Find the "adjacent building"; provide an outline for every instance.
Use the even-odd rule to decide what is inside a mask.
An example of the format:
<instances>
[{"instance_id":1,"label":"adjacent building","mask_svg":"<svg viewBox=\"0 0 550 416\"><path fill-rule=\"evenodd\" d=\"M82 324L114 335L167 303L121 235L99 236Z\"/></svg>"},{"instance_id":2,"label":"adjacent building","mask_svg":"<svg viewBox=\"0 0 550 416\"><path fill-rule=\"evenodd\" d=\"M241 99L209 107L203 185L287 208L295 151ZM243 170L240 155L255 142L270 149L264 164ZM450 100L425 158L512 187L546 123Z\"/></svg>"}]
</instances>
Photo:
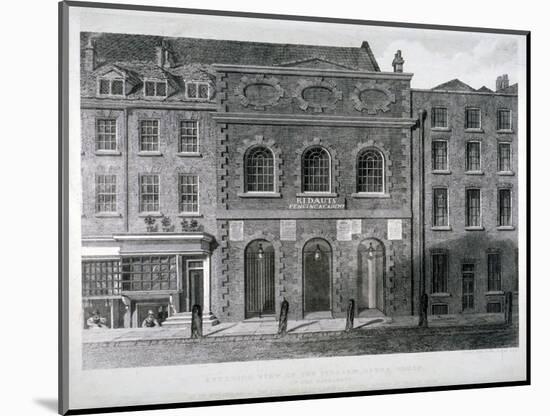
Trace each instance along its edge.
<instances>
[{"instance_id":1,"label":"adjacent building","mask_svg":"<svg viewBox=\"0 0 550 416\"><path fill-rule=\"evenodd\" d=\"M505 290L517 290L517 89L502 76L495 92L485 88L477 91L455 79L431 90L414 90L409 86L413 74L403 72L404 61L399 50L393 58L393 72L382 72L367 42L356 48L292 45L130 35L82 33L81 40L82 214L82 289L85 318L96 308L112 327L138 327L150 309L167 325L185 325L193 305L202 305L205 324L276 317L283 298L290 303L290 319L344 317L350 298L355 300L358 316L417 315L419 294L429 292L431 313L499 312Z\"/></svg>"}]
</instances>

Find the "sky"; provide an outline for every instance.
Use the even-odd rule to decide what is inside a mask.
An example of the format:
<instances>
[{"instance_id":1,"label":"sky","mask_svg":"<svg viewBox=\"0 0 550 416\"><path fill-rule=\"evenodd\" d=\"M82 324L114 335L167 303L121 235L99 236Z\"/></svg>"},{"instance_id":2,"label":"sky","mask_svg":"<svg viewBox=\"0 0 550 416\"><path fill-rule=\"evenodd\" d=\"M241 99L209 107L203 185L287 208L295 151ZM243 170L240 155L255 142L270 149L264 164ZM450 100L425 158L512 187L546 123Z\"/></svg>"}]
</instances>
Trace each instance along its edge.
<instances>
[{"instance_id":1,"label":"sky","mask_svg":"<svg viewBox=\"0 0 550 416\"><path fill-rule=\"evenodd\" d=\"M511 84L517 82L524 70L524 37L509 35L371 26L227 17L221 16L188 15L132 11L81 9L80 20L81 31L128 33L266 42L359 47L364 40L368 41L382 71L392 71L391 63L396 50L400 49L405 60L404 71L414 73L411 85L415 88L430 88L452 79L457 78L477 89L484 85L494 90L497 76L508 73Z\"/></svg>"}]
</instances>

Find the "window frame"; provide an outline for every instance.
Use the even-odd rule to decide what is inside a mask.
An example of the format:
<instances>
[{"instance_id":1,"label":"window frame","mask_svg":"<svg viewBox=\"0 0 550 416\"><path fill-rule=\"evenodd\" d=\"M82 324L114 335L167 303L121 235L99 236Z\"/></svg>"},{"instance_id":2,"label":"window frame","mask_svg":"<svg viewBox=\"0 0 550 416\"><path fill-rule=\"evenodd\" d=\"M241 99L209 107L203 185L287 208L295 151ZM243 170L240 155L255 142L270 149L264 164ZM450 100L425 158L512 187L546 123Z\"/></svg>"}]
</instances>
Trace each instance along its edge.
<instances>
[{"instance_id":1,"label":"window frame","mask_svg":"<svg viewBox=\"0 0 550 416\"><path fill-rule=\"evenodd\" d=\"M103 117L96 117L95 122L95 141L94 145L96 154L119 154L119 144L118 133L119 131L118 126L118 122L117 118ZM109 134L109 135L114 134L114 149L110 149L100 148L98 146L100 134L106 135ZM114 129L115 129L114 133L104 133L106 132L100 133L99 130L99 126L100 122L114 122ZM105 140L101 141L105 143Z\"/></svg>"},{"instance_id":2,"label":"window frame","mask_svg":"<svg viewBox=\"0 0 550 416\"><path fill-rule=\"evenodd\" d=\"M385 156L383 152L377 148L371 147L367 148L364 148L359 151L356 157L356 194L360 196L380 196L386 194L386 163ZM377 154L380 159L381 163L381 191L368 191L370 190L362 191L359 189L360 183L360 159L370 152ZM368 190L368 174L365 174L364 178L365 184ZM368 168L364 169L368 172Z\"/></svg>"},{"instance_id":3,"label":"window frame","mask_svg":"<svg viewBox=\"0 0 550 416\"><path fill-rule=\"evenodd\" d=\"M482 188L480 187L472 186L465 189L465 230L478 230L483 229L482 208L483 207ZM468 196L471 191L478 191L479 197L479 204L478 221L477 225L470 224L470 206Z\"/></svg>"},{"instance_id":4,"label":"window frame","mask_svg":"<svg viewBox=\"0 0 550 416\"><path fill-rule=\"evenodd\" d=\"M105 97L124 97L126 94L126 80L124 76L111 78L107 77L97 77L97 95ZM113 94L113 81L122 81L122 94ZM101 93L101 81L105 81L109 82L109 93Z\"/></svg>"},{"instance_id":5,"label":"window frame","mask_svg":"<svg viewBox=\"0 0 550 416\"><path fill-rule=\"evenodd\" d=\"M449 128L449 122L448 107L442 106L432 106L430 115L431 121L431 128L435 130L439 129L440 130L448 130ZM445 125L443 126L436 126L435 123L435 119L434 115L436 110L440 110L442 109L446 110L445 111Z\"/></svg>"},{"instance_id":6,"label":"window frame","mask_svg":"<svg viewBox=\"0 0 550 416\"><path fill-rule=\"evenodd\" d=\"M469 174L479 174L483 172L482 159L482 142L479 140L468 140L466 143L466 147L465 151L466 155L465 160L466 163L465 168L465 172ZM478 148L478 169L472 169L470 165L470 144L477 144Z\"/></svg>"},{"instance_id":7,"label":"window frame","mask_svg":"<svg viewBox=\"0 0 550 416\"><path fill-rule=\"evenodd\" d=\"M300 174L301 172L301 193L308 195L331 195L332 191L333 182L332 161L332 157L330 152L324 146L318 145L313 145L308 147L302 152L301 159ZM305 177L304 166L305 157L307 153L314 149L321 149L325 153L328 158L328 190L324 191L306 190L305 187Z\"/></svg>"},{"instance_id":8,"label":"window frame","mask_svg":"<svg viewBox=\"0 0 550 416\"><path fill-rule=\"evenodd\" d=\"M277 187L276 162L275 154L272 149L267 146L261 144L259 145L255 145L246 150L244 157L244 165L243 177L244 181L243 186L244 193L252 195L257 194L275 194ZM249 190L249 176L248 172L249 164L249 160L251 153L259 149L263 149L270 153L272 163L271 167L272 183L272 190Z\"/></svg>"},{"instance_id":9,"label":"window frame","mask_svg":"<svg viewBox=\"0 0 550 416\"><path fill-rule=\"evenodd\" d=\"M462 305L462 311L471 311L475 310L475 290L476 284L475 280L476 272L476 263L471 261L463 261L461 267L461 273L462 293L461 297ZM472 279L472 291L467 293L464 290L464 285L465 275ZM472 266L472 270L464 270L464 266ZM471 306L469 306L469 301L471 298ZM470 298L465 299L467 295ZM465 306L465 303L468 303L468 306Z\"/></svg>"},{"instance_id":10,"label":"window frame","mask_svg":"<svg viewBox=\"0 0 550 416\"><path fill-rule=\"evenodd\" d=\"M513 161L512 143L511 142L503 141L499 141L497 145L497 172L500 174L508 174L513 173L512 165ZM501 149L504 145L508 147L508 170L504 170L502 169L501 160Z\"/></svg>"},{"instance_id":11,"label":"window frame","mask_svg":"<svg viewBox=\"0 0 550 416\"><path fill-rule=\"evenodd\" d=\"M168 96L168 84L167 80L157 79L159 78L144 78L143 83L143 96L148 99L160 99L167 98ZM148 95L147 92L147 83L153 83L154 85L154 95ZM159 95L157 94L158 88L158 84L164 84L166 94L164 95Z\"/></svg>"},{"instance_id":12,"label":"window frame","mask_svg":"<svg viewBox=\"0 0 550 416\"><path fill-rule=\"evenodd\" d=\"M445 139L437 138L439 139L433 139L432 142L431 150L432 168L432 173L446 173L450 172L449 165L449 140ZM444 143L445 145L445 168L443 169L436 169L434 162L435 158L434 157L434 145L437 143Z\"/></svg>"},{"instance_id":13,"label":"window frame","mask_svg":"<svg viewBox=\"0 0 550 416\"><path fill-rule=\"evenodd\" d=\"M513 197L512 189L509 187L498 187L497 190L497 227L501 229L513 228ZM504 225L501 221L502 214L501 209L502 209L501 204L501 194L502 190L508 192L509 204L509 208L508 223Z\"/></svg>"},{"instance_id":14,"label":"window frame","mask_svg":"<svg viewBox=\"0 0 550 416\"><path fill-rule=\"evenodd\" d=\"M492 292L502 292L502 259L501 252L498 250L487 251L487 292L491 293ZM496 256L497 260L498 260L496 264L498 269L496 273L497 274L496 279L494 277L492 278L490 263L491 256ZM495 285L494 287L491 285Z\"/></svg>"},{"instance_id":15,"label":"window frame","mask_svg":"<svg viewBox=\"0 0 550 416\"><path fill-rule=\"evenodd\" d=\"M434 186L432 189L432 229L450 229L450 207L449 188L445 186ZM436 192L440 190L444 190L446 197L446 214L445 218L446 218L445 224L436 224L436 206L435 202Z\"/></svg>"},{"instance_id":16,"label":"window frame","mask_svg":"<svg viewBox=\"0 0 550 416\"><path fill-rule=\"evenodd\" d=\"M160 208L161 200L161 193L160 174L156 173L141 173L138 178L139 182L139 214L143 215L152 214L160 214L161 210ZM157 196L157 200L156 204L158 209L156 210L143 210L143 202L142 198L144 194L142 188L143 184L142 181L145 176L157 177L157 183L156 185L158 189ZM155 186L155 184L152 185Z\"/></svg>"},{"instance_id":17,"label":"window frame","mask_svg":"<svg viewBox=\"0 0 550 416\"><path fill-rule=\"evenodd\" d=\"M186 80L185 83L185 95L186 99L190 100L201 101L206 101L210 100L211 91L210 90L210 83L209 81L197 80ZM194 84L196 86L197 96L195 97L190 97L188 92L188 88L190 84ZM207 94L206 98L202 98L199 93L201 84L206 85L207 87Z\"/></svg>"},{"instance_id":18,"label":"window frame","mask_svg":"<svg viewBox=\"0 0 550 416\"><path fill-rule=\"evenodd\" d=\"M156 118L141 118L138 122L138 128L139 146L138 155L161 155L160 148L161 128L161 124L160 119ZM143 150L143 139L142 124L148 122L156 122L157 126L157 132L156 134L157 138L156 145L156 150Z\"/></svg>"},{"instance_id":19,"label":"window frame","mask_svg":"<svg viewBox=\"0 0 550 416\"><path fill-rule=\"evenodd\" d=\"M512 117L513 113L512 109L504 108L498 108L497 111L497 124L496 128L497 132L512 132L513 130L513 121ZM509 116L509 128L500 128L499 124L500 122L500 113L502 112L504 111L508 112Z\"/></svg>"},{"instance_id":20,"label":"window frame","mask_svg":"<svg viewBox=\"0 0 550 416\"><path fill-rule=\"evenodd\" d=\"M97 216L118 214L118 192L117 175L109 173L96 173L94 182L95 184L95 212ZM99 195L107 195L111 197L115 196L114 197L114 209L105 210L99 209L101 205L99 201ZM99 187L99 178L114 178L114 182L107 185L114 186L114 192L100 192ZM107 184L105 181L103 184L105 187ZM104 207L106 205L104 201L103 203ZM113 202L110 202L112 208Z\"/></svg>"},{"instance_id":21,"label":"window frame","mask_svg":"<svg viewBox=\"0 0 550 416\"><path fill-rule=\"evenodd\" d=\"M475 107L471 106L473 107L465 107L465 111L464 116L465 117L464 122L465 130L474 131L478 131L482 130L482 119L481 108L479 107ZM469 127L468 124L469 119L468 114L468 112L473 110L477 111L479 115L478 118L478 122L479 126L477 127Z\"/></svg>"},{"instance_id":22,"label":"window frame","mask_svg":"<svg viewBox=\"0 0 550 416\"><path fill-rule=\"evenodd\" d=\"M200 132L201 132L199 120L198 118L182 118L178 120L178 149L177 154L180 156L196 156L200 155ZM194 127L191 128L195 131L195 142L194 146L197 150L191 151L183 150L182 141L182 133L184 129L182 126L183 123L194 123ZM186 135L186 137L191 137L190 135ZM190 127L186 127L187 130Z\"/></svg>"},{"instance_id":23,"label":"window frame","mask_svg":"<svg viewBox=\"0 0 550 416\"><path fill-rule=\"evenodd\" d=\"M178 189L178 216L200 216L200 178L198 174L192 173L186 173L180 172L177 177ZM196 183L191 184L184 184L187 186L196 186L196 211L186 211L182 210L183 205L182 198L182 185L183 187L182 178L184 177L191 177L196 179ZM194 195L188 193L185 195Z\"/></svg>"}]
</instances>

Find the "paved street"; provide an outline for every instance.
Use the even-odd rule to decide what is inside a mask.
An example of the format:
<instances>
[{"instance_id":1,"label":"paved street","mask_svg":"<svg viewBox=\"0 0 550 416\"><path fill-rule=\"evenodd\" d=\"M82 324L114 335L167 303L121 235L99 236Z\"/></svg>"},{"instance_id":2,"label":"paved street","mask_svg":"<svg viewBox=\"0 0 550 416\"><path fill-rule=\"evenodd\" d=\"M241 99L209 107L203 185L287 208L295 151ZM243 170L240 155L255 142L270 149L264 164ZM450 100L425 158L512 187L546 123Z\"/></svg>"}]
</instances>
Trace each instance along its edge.
<instances>
[{"instance_id":1,"label":"paved street","mask_svg":"<svg viewBox=\"0 0 550 416\"><path fill-rule=\"evenodd\" d=\"M270 333L250 335L216 337L212 336L196 340L176 336L135 340L123 340L107 342L85 342L83 349L83 365L87 369L171 365L236 361L337 356L407 352L421 352L447 350L478 349L512 347L517 346L517 326L508 327L499 323L489 323L479 326L459 325L434 325L429 328L407 327L384 325L377 327L364 326L349 333L341 331L332 331L301 333L290 333L284 338Z\"/></svg>"}]
</instances>

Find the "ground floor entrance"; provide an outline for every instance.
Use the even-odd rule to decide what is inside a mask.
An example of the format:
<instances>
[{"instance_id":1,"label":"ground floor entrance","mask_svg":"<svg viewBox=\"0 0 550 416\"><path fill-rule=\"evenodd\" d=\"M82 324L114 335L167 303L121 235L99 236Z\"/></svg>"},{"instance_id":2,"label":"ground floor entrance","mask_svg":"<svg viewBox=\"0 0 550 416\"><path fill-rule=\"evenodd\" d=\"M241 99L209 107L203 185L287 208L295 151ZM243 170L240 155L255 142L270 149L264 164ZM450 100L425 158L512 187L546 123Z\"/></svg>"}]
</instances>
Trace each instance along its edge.
<instances>
[{"instance_id":1,"label":"ground floor entrance","mask_svg":"<svg viewBox=\"0 0 550 416\"><path fill-rule=\"evenodd\" d=\"M304 316L311 314L328 313L330 316L331 308L332 250L330 245L325 239L315 238L308 241L305 245L303 251L303 278Z\"/></svg>"}]
</instances>

